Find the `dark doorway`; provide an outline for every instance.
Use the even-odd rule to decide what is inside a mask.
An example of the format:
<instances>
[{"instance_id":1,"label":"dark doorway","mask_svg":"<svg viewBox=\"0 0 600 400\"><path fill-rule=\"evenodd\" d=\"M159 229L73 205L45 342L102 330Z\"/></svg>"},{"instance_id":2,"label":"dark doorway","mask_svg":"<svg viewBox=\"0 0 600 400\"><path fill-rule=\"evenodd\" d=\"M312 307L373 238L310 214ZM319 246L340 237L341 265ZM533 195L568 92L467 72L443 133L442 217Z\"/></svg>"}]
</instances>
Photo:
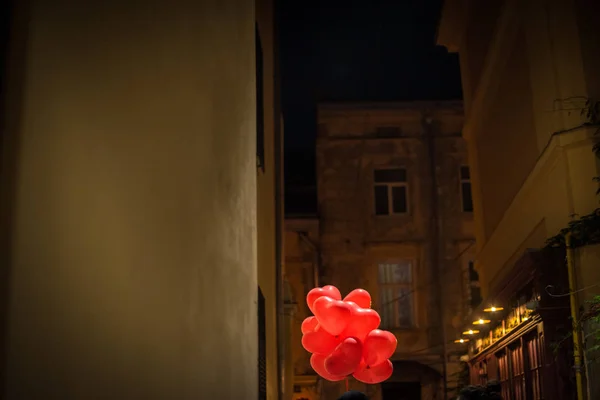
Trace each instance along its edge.
<instances>
[{"instance_id":1,"label":"dark doorway","mask_svg":"<svg viewBox=\"0 0 600 400\"><path fill-rule=\"evenodd\" d=\"M382 400L421 400L421 382L388 382L382 384Z\"/></svg>"}]
</instances>

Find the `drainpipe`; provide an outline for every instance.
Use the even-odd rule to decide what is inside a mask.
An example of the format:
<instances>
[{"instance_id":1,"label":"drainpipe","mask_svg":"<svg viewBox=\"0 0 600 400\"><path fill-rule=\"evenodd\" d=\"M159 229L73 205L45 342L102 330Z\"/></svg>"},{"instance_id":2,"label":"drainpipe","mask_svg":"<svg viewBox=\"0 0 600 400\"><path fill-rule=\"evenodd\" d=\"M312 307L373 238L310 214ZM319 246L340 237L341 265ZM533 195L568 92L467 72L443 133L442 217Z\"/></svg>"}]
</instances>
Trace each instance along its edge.
<instances>
[{"instance_id":1,"label":"drainpipe","mask_svg":"<svg viewBox=\"0 0 600 400\"><path fill-rule=\"evenodd\" d=\"M439 209L438 188L435 140L434 119L426 114L423 117L423 122L429 155L429 165L431 185L430 199L431 203L431 217L430 224L431 234L430 238L431 242L431 261L433 268L433 272L436 276L436 280L438 292L437 297L437 304L440 316L442 343L442 354L443 360L442 364L443 386L444 393L442 398L447 400L448 396L448 379L447 375L448 365L448 357L447 338L444 303L443 268L440 258L440 232Z\"/></svg>"},{"instance_id":2,"label":"drainpipe","mask_svg":"<svg viewBox=\"0 0 600 400\"><path fill-rule=\"evenodd\" d=\"M570 232L565 235L566 255L568 274L570 298L571 317L573 324L573 333L572 331L574 350L574 365L576 380L577 400L583 400L584 398L582 371L582 355L580 334L578 327L578 311L575 285L574 251L572 247L572 235Z\"/></svg>"}]
</instances>

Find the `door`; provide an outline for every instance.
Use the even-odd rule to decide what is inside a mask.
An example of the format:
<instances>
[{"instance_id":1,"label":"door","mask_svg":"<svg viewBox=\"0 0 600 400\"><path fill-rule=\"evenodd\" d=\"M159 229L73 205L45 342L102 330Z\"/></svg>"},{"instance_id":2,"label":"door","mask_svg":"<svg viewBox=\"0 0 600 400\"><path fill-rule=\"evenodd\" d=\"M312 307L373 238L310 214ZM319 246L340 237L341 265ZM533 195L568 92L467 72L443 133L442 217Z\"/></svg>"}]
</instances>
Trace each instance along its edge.
<instances>
[{"instance_id":1,"label":"door","mask_svg":"<svg viewBox=\"0 0 600 400\"><path fill-rule=\"evenodd\" d=\"M421 386L420 382L389 382L382 384L382 400L421 400Z\"/></svg>"}]
</instances>

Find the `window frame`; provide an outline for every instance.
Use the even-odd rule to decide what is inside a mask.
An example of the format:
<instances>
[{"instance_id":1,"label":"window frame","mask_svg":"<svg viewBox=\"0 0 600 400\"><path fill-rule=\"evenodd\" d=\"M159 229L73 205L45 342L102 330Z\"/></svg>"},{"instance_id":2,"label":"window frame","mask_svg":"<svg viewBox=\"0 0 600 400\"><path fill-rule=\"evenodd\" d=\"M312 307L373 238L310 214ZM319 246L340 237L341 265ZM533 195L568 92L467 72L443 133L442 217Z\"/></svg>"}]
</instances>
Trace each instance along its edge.
<instances>
[{"instance_id":1,"label":"window frame","mask_svg":"<svg viewBox=\"0 0 600 400\"><path fill-rule=\"evenodd\" d=\"M384 307L393 307L396 315L396 320L394 325L388 325L383 312L381 312L382 319L381 324L384 329L393 330L410 330L418 328L417 313L416 281L417 261L415 258L397 258L380 261L376 264L377 274L378 296L378 304L381 311ZM394 301L388 304L383 304L382 297L382 288L403 289L408 289L411 297L410 318L410 324L405 326L399 324L398 302ZM401 265L407 262L410 266L410 276L411 278L409 283L383 283L380 278L381 274L380 275L381 266L387 264L394 264Z\"/></svg>"},{"instance_id":2,"label":"window frame","mask_svg":"<svg viewBox=\"0 0 600 400\"><path fill-rule=\"evenodd\" d=\"M399 166L393 167L381 167L373 168L372 175L373 183L372 187L373 205L373 212L376 217L381 217L400 216L409 215L410 211L410 204L408 171L407 167ZM403 170L405 174L406 178L404 182L376 182L375 177L375 173L378 171L385 171L387 170ZM387 206L388 214L377 214L376 206L377 202L375 191L378 186L387 187ZM405 211L401 212L395 212L393 205L393 187L403 187L405 192Z\"/></svg>"},{"instance_id":3,"label":"window frame","mask_svg":"<svg viewBox=\"0 0 600 400\"><path fill-rule=\"evenodd\" d=\"M473 198L472 193L472 186L471 173L470 166L466 164L461 164L459 167L459 188L461 207L461 213L472 214L474 210ZM465 209L465 201L463 191L463 184L469 184L469 188L471 195L471 210L469 211ZM469 178L463 178L463 174L462 172L463 168L467 168L469 174Z\"/></svg>"}]
</instances>

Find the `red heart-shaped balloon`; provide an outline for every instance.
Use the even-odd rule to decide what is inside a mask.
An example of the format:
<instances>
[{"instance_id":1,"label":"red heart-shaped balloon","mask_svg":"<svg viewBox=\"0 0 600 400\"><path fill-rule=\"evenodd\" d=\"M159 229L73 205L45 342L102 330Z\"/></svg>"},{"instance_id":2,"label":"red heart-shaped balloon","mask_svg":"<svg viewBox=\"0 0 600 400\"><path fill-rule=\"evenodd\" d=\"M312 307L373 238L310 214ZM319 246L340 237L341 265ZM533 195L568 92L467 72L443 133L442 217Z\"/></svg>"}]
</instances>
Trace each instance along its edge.
<instances>
[{"instance_id":1,"label":"red heart-shaped balloon","mask_svg":"<svg viewBox=\"0 0 600 400\"><path fill-rule=\"evenodd\" d=\"M361 289L355 289L346 296L346 297L342 300L352 302L356 304L362 308L371 308L372 300L370 295L367 290Z\"/></svg>"},{"instance_id":2,"label":"red heart-shaped balloon","mask_svg":"<svg viewBox=\"0 0 600 400\"><path fill-rule=\"evenodd\" d=\"M318 354L313 354L310 359L310 363L312 368L318 375L327 380L334 382L343 380L346 376L336 376L329 374L325 368L325 362L326 356Z\"/></svg>"},{"instance_id":3,"label":"red heart-shaped balloon","mask_svg":"<svg viewBox=\"0 0 600 400\"><path fill-rule=\"evenodd\" d=\"M368 334L363 344L363 357L366 364L371 367L377 366L390 358L395 352L397 345L397 338L391 332L377 329L375 329Z\"/></svg>"},{"instance_id":4,"label":"red heart-shaped balloon","mask_svg":"<svg viewBox=\"0 0 600 400\"><path fill-rule=\"evenodd\" d=\"M311 353L318 354L328 355L332 353L336 347L340 344L341 340L340 338L337 338L327 332L318 325L315 331L304 334L302 338L302 344L305 350Z\"/></svg>"},{"instance_id":5,"label":"red heart-shaped balloon","mask_svg":"<svg viewBox=\"0 0 600 400\"><path fill-rule=\"evenodd\" d=\"M316 317L312 316L306 318L303 322L301 326L301 330L303 334L307 334L309 332L314 332L318 324Z\"/></svg>"},{"instance_id":6,"label":"red heart-shaped balloon","mask_svg":"<svg viewBox=\"0 0 600 400\"><path fill-rule=\"evenodd\" d=\"M356 338L347 338L335 348L335 350L325 359L325 363L324 365L327 372L335 376L345 376L354 373L361 361L362 357L362 345Z\"/></svg>"},{"instance_id":7,"label":"red heart-shaped balloon","mask_svg":"<svg viewBox=\"0 0 600 400\"><path fill-rule=\"evenodd\" d=\"M314 312L320 326L332 335L337 336L345 330L349 323L352 316L352 308L351 303L347 303L340 300L335 300L326 296L324 296L317 299L313 304Z\"/></svg>"},{"instance_id":8,"label":"red heart-shaped balloon","mask_svg":"<svg viewBox=\"0 0 600 400\"><path fill-rule=\"evenodd\" d=\"M368 384L377 384L382 382L390 378L393 372L393 363L389 360L374 367L368 366L363 360L357 369L353 374L354 378L361 382Z\"/></svg>"},{"instance_id":9,"label":"red heart-shaped balloon","mask_svg":"<svg viewBox=\"0 0 600 400\"><path fill-rule=\"evenodd\" d=\"M351 318L346 328L341 335L343 338L354 337L358 339L362 342L371 331L379 327L381 320L380 316L375 310L362 308L352 302L345 302L351 306Z\"/></svg>"},{"instance_id":10,"label":"red heart-shaped balloon","mask_svg":"<svg viewBox=\"0 0 600 400\"><path fill-rule=\"evenodd\" d=\"M336 287L331 285L327 285L327 286L315 288L310 291L307 296L307 304L312 313L315 314L314 308L314 302L319 298L324 296L329 297L335 300L341 300L341 293Z\"/></svg>"}]
</instances>

